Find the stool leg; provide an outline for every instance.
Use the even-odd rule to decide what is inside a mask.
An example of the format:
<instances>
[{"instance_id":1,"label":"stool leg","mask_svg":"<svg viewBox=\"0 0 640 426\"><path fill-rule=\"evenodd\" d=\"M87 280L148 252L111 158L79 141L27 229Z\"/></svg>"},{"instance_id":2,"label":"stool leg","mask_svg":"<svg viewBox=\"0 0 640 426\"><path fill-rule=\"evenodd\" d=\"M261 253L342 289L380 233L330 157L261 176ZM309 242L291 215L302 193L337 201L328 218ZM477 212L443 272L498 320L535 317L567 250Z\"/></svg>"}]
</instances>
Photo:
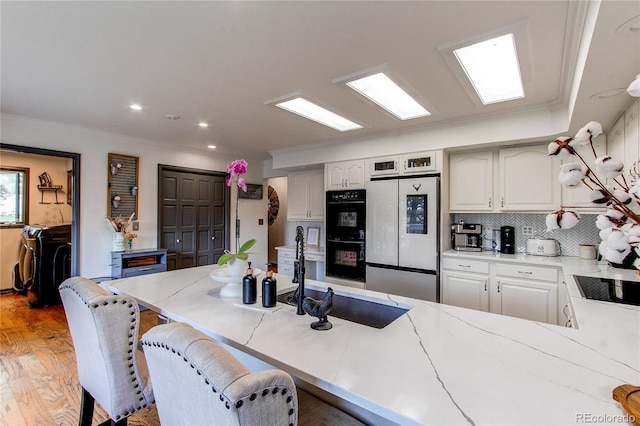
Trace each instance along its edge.
<instances>
[{"instance_id":1,"label":"stool leg","mask_svg":"<svg viewBox=\"0 0 640 426\"><path fill-rule=\"evenodd\" d=\"M94 409L95 400L91 394L87 390L82 387L82 396L81 400L80 413L79 426L91 426Z\"/></svg>"}]
</instances>

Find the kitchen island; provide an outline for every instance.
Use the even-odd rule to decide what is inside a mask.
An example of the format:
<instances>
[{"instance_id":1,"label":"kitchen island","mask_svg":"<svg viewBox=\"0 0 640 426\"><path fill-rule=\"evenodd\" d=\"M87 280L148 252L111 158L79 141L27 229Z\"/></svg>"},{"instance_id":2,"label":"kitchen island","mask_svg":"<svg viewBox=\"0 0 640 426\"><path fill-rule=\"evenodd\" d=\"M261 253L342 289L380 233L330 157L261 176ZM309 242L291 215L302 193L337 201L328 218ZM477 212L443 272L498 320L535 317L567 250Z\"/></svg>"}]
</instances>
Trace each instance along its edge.
<instances>
[{"instance_id":1,"label":"kitchen island","mask_svg":"<svg viewBox=\"0 0 640 426\"><path fill-rule=\"evenodd\" d=\"M567 328L397 296L332 285L337 294L349 293L357 297L382 300L386 304L410 305L414 307L385 328L377 329L329 316L334 329L322 332L312 330L309 325L315 318L296 315L294 307L279 304L276 311L267 313L236 306L239 300L219 298L221 285L210 278L209 273L218 266L205 266L102 283L109 291L131 295L142 304L173 320L187 322L213 338L287 372L303 381L397 424L524 424L559 425L589 423L626 423L623 412L611 397L612 389L623 383L640 384L640 309L633 306L598 307L593 310L593 317L581 318L579 308L575 306L580 329ZM279 291L291 286L290 277L277 275ZM599 268L594 260L573 268ZM326 283L307 280L307 286L326 287Z\"/></svg>"}]
</instances>

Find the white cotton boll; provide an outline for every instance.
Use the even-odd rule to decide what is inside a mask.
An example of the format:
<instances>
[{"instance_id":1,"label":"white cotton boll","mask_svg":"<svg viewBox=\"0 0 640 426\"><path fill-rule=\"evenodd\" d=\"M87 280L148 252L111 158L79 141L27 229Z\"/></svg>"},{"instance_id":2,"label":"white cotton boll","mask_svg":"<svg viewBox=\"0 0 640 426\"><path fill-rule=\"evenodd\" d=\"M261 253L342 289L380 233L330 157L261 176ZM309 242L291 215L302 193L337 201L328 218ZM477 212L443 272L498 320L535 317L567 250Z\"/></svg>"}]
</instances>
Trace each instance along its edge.
<instances>
[{"instance_id":1,"label":"white cotton boll","mask_svg":"<svg viewBox=\"0 0 640 426\"><path fill-rule=\"evenodd\" d=\"M564 186L569 187L576 187L580 185L585 176L583 172L580 164L575 163L563 164L560 169L560 173L558 177L559 182Z\"/></svg>"},{"instance_id":2,"label":"white cotton boll","mask_svg":"<svg viewBox=\"0 0 640 426\"><path fill-rule=\"evenodd\" d=\"M614 228L613 227L610 227L602 229L599 232L599 236L601 240L606 240L611 233L612 233Z\"/></svg>"},{"instance_id":3,"label":"white cotton boll","mask_svg":"<svg viewBox=\"0 0 640 426\"><path fill-rule=\"evenodd\" d=\"M629 250L630 248L629 240L628 236L623 233L623 232L619 230L615 230L606 239L607 246L612 249L620 251Z\"/></svg>"},{"instance_id":4,"label":"white cotton boll","mask_svg":"<svg viewBox=\"0 0 640 426\"><path fill-rule=\"evenodd\" d=\"M633 265L635 269L640 270L640 255L637 254L638 258L637 256L636 258L632 264ZM636 96L640 97L640 83L639 86L639 94Z\"/></svg>"},{"instance_id":5,"label":"white cotton boll","mask_svg":"<svg viewBox=\"0 0 640 426\"><path fill-rule=\"evenodd\" d=\"M597 228L602 230L603 229L611 228L615 225L614 224L608 216L604 215L598 215L595 224Z\"/></svg>"},{"instance_id":6,"label":"white cotton boll","mask_svg":"<svg viewBox=\"0 0 640 426\"><path fill-rule=\"evenodd\" d=\"M610 218L618 220L623 220L625 217L624 213L614 208L607 208L606 213L606 215Z\"/></svg>"},{"instance_id":7,"label":"white cotton boll","mask_svg":"<svg viewBox=\"0 0 640 426\"><path fill-rule=\"evenodd\" d=\"M565 211L560 220L560 227L563 229L569 229L575 226L579 222L580 216L576 213L572 211Z\"/></svg>"},{"instance_id":8,"label":"white cotton boll","mask_svg":"<svg viewBox=\"0 0 640 426\"><path fill-rule=\"evenodd\" d=\"M595 160L597 171L601 173L604 177L612 179L618 177L624 169L624 165L621 161L613 159L611 156L605 155L600 157Z\"/></svg>"},{"instance_id":9,"label":"white cotton boll","mask_svg":"<svg viewBox=\"0 0 640 426\"><path fill-rule=\"evenodd\" d=\"M627 89L627 93L631 96L636 97L640 97L640 74L636 75L636 79L631 82Z\"/></svg>"},{"instance_id":10,"label":"white cotton boll","mask_svg":"<svg viewBox=\"0 0 640 426\"><path fill-rule=\"evenodd\" d=\"M605 257L607 261L618 264L622 264L625 259L629 254L630 252L630 248L626 250L622 251L620 251L613 249L609 248L606 253Z\"/></svg>"},{"instance_id":11,"label":"white cotton boll","mask_svg":"<svg viewBox=\"0 0 640 426\"><path fill-rule=\"evenodd\" d=\"M594 190L593 190L589 193L589 197L591 202L597 204L605 204L609 202L610 202L610 196L604 190L600 189L596 189Z\"/></svg>"},{"instance_id":12,"label":"white cotton boll","mask_svg":"<svg viewBox=\"0 0 640 426\"><path fill-rule=\"evenodd\" d=\"M555 230L560 228L559 224L557 219L558 215L555 211L554 213L548 214L545 219L546 227L547 225L547 230Z\"/></svg>"},{"instance_id":13,"label":"white cotton boll","mask_svg":"<svg viewBox=\"0 0 640 426\"><path fill-rule=\"evenodd\" d=\"M613 193L614 197L618 199L622 204L628 205L632 200L631 196L625 191L621 189L615 189Z\"/></svg>"},{"instance_id":14,"label":"white cotton boll","mask_svg":"<svg viewBox=\"0 0 640 426\"><path fill-rule=\"evenodd\" d=\"M599 122L592 121L587 123L584 127L580 129L571 143L572 146L581 145L585 145L589 143L590 139L599 136L602 132L602 127Z\"/></svg>"},{"instance_id":15,"label":"white cotton boll","mask_svg":"<svg viewBox=\"0 0 640 426\"><path fill-rule=\"evenodd\" d=\"M601 241L598 247L598 251L600 255L604 258L606 258L607 253L609 249L606 243L606 241L602 240L604 241Z\"/></svg>"},{"instance_id":16,"label":"white cotton boll","mask_svg":"<svg viewBox=\"0 0 640 426\"><path fill-rule=\"evenodd\" d=\"M631 225L627 231L628 235L631 236L640 236L640 225L636 224L631 224Z\"/></svg>"}]
</instances>

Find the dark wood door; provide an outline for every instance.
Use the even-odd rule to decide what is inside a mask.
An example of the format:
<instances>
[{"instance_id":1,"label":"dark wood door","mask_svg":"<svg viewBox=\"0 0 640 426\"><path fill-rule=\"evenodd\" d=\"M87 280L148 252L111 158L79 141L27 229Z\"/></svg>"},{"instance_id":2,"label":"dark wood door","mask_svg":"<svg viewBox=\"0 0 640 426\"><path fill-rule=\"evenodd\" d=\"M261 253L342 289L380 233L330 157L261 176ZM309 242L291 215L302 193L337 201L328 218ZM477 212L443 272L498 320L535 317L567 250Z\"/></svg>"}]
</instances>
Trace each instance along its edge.
<instances>
[{"instance_id":1,"label":"dark wood door","mask_svg":"<svg viewBox=\"0 0 640 426\"><path fill-rule=\"evenodd\" d=\"M228 231L229 227L228 216L229 191L225 183L226 174L219 172L196 171L159 165L159 247L168 249L167 260L167 269L172 270L213 264L219 259L228 243Z\"/></svg>"}]
</instances>

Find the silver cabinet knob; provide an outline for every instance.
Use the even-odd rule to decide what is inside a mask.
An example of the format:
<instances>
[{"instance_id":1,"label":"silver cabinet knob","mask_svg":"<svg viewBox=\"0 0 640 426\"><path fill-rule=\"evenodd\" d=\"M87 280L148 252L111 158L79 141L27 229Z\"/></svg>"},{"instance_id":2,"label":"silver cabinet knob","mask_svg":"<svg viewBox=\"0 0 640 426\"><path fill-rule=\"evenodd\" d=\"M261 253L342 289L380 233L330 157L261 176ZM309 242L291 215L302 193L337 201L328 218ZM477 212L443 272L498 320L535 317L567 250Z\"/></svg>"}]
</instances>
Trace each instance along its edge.
<instances>
[{"instance_id":1,"label":"silver cabinet knob","mask_svg":"<svg viewBox=\"0 0 640 426\"><path fill-rule=\"evenodd\" d=\"M178 239L177 238L176 243L180 243L180 239Z\"/></svg>"},{"instance_id":2,"label":"silver cabinet knob","mask_svg":"<svg viewBox=\"0 0 640 426\"><path fill-rule=\"evenodd\" d=\"M212 236L211 240L213 240L211 241L215 240L215 236Z\"/></svg>"}]
</instances>

